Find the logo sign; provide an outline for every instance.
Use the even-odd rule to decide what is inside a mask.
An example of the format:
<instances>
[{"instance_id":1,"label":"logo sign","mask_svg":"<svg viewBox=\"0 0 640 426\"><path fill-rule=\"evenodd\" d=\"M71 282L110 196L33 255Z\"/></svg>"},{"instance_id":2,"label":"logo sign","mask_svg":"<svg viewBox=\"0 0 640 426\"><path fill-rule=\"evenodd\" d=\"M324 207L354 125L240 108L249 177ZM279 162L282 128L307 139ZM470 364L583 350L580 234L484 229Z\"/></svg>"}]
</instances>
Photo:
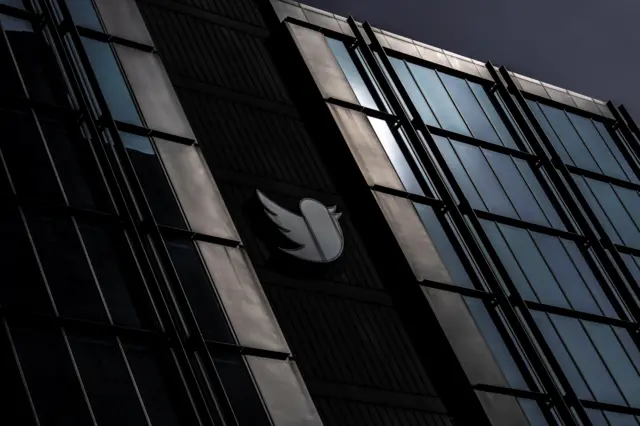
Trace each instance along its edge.
<instances>
[{"instance_id":1,"label":"logo sign","mask_svg":"<svg viewBox=\"0 0 640 426\"><path fill-rule=\"evenodd\" d=\"M294 249L279 249L299 259L319 263L328 263L334 261L341 255L344 245L344 239L339 220L341 213L336 213L336 206L328 207L314 199L306 198L300 201L299 206L300 214L294 213L282 207L271 200L258 190L257 195L271 221L276 224L285 237L300 246Z\"/></svg>"}]
</instances>

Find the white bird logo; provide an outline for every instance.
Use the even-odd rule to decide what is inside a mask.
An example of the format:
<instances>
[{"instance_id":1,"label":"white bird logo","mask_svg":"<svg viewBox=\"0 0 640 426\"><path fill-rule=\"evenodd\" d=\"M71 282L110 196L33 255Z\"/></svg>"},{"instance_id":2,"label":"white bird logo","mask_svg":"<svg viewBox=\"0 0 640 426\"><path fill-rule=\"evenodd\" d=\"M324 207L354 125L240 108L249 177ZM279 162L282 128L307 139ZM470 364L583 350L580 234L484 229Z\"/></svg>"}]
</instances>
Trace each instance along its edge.
<instances>
[{"instance_id":1,"label":"white bird logo","mask_svg":"<svg viewBox=\"0 0 640 426\"><path fill-rule=\"evenodd\" d=\"M291 241L296 243L301 247L294 249L279 249L302 260L319 263L326 263L334 261L341 255L344 245L344 240L342 230L338 221L342 213L336 213L336 206L328 207L314 199L306 198L300 201L299 206L302 215L296 214L280 206L264 195L261 191L257 190L257 195L271 221L275 223L283 234Z\"/></svg>"}]
</instances>

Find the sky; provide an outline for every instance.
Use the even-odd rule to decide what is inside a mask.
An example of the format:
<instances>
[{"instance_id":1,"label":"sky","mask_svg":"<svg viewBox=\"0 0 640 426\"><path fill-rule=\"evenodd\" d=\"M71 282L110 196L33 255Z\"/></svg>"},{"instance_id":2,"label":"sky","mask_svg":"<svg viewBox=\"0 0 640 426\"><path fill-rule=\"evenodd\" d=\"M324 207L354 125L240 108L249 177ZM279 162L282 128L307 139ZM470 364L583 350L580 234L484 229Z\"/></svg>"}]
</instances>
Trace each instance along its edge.
<instances>
[{"instance_id":1,"label":"sky","mask_svg":"<svg viewBox=\"0 0 640 426\"><path fill-rule=\"evenodd\" d=\"M309 5L344 16L352 15L357 21L367 21L373 26L485 62L489 59L495 65L504 65L510 70L599 99L625 105L640 124L640 1L634 0L307 0L303 2Z\"/></svg>"}]
</instances>

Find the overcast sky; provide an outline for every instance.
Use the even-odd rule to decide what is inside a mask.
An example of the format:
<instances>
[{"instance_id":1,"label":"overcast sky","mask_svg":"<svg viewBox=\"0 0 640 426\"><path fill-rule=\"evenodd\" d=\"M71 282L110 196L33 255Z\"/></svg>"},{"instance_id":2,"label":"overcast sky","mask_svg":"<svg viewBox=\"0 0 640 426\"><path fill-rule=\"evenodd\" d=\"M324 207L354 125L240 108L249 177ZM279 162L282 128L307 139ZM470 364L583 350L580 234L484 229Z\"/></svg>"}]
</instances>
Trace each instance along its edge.
<instances>
[{"instance_id":1,"label":"overcast sky","mask_svg":"<svg viewBox=\"0 0 640 426\"><path fill-rule=\"evenodd\" d=\"M356 20L369 22L374 26L482 61L490 60L496 65L504 65L511 70L552 84L607 101L611 100L617 105L624 102L640 123L640 92L638 83L640 66L640 1L636 0L307 0L302 2L344 16L352 15Z\"/></svg>"}]
</instances>

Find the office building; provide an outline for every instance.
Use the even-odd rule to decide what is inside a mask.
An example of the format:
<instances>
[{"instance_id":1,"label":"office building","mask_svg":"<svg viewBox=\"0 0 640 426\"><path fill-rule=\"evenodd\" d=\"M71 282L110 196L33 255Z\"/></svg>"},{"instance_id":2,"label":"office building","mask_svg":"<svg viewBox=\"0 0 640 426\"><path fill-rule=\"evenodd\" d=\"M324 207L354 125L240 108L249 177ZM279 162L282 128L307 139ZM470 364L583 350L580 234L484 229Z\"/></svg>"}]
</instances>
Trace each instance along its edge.
<instances>
[{"instance_id":1,"label":"office building","mask_svg":"<svg viewBox=\"0 0 640 426\"><path fill-rule=\"evenodd\" d=\"M2 243L0 294L0 422L18 425L310 425L640 425L639 281L640 277L640 131L625 109L493 66L287 0L0 0L0 236Z\"/></svg>"}]
</instances>

